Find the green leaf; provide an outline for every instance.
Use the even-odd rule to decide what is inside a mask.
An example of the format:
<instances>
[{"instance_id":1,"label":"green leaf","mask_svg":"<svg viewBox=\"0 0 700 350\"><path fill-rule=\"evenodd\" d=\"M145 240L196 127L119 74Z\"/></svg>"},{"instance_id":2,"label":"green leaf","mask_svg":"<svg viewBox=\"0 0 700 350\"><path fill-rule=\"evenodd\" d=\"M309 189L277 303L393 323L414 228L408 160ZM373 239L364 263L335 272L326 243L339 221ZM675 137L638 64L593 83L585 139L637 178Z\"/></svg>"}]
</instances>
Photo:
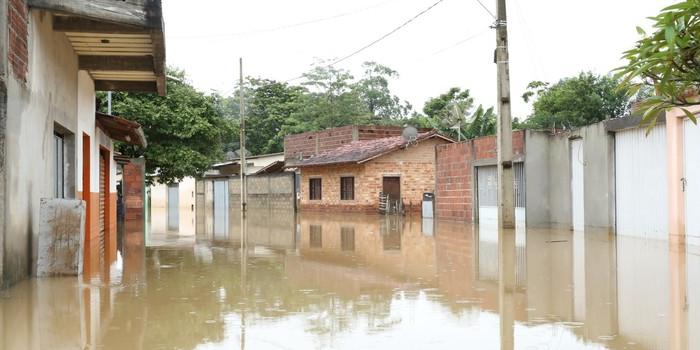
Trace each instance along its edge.
<instances>
[{"instance_id":1,"label":"green leaf","mask_svg":"<svg viewBox=\"0 0 700 350\"><path fill-rule=\"evenodd\" d=\"M646 36L646 32L639 26L637 26L636 29L638 33L639 34L645 36Z\"/></svg>"},{"instance_id":2,"label":"green leaf","mask_svg":"<svg viewBox=\"0 0 700 350\"><path fill-rule=\"evenodd\" d=\"M688 110L684 108L681 108L681 109L685 114L693 123L693 124L697 125L697 118L693 113Z\"/></svg>"}]
</instances>

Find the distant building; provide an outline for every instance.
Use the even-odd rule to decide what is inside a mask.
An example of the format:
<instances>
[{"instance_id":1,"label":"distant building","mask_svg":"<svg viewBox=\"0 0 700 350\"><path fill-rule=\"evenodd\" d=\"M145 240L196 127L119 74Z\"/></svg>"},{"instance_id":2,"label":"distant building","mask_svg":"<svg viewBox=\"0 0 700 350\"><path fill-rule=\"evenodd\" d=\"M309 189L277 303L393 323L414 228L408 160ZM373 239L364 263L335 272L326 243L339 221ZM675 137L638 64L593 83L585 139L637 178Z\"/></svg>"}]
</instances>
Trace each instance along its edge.
<instances>
[{"instance_id":1,"label":"distant building","mask_svg":"<svg viewBox=\"0 0 700 350\"><path fill-rule=\"evenodd\" d=\"M401 207L408 211L419 211L424 192L435 193L435 146L455 142L433 131L419 133L410 139L404 138L398 129L399 136L377 137L366 139L348 140L334 148L330 147L309 157L300 157L291 164L286 164L296 168L300 177L300 209L305 210L324 210L359 211L369 212L378 210L380 205L380 194L387 195L390 205ZM315 141L321 146L327 143L322 141ZM332 133L337 130L331 129L323 132ZM388 130L396 134L395 130Z\"/></svg>"}]
</instances>

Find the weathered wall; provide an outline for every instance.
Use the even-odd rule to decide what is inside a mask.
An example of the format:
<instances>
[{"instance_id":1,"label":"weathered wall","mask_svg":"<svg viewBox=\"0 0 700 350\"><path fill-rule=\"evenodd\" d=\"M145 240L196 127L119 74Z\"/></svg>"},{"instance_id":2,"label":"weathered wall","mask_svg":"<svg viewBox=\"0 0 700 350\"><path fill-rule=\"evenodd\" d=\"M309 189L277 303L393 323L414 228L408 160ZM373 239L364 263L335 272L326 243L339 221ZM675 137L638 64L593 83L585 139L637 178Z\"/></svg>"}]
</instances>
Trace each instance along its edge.
<instances>
[{"instance_id":1,"label":"weathered wall","mask_svg":"<svg viewBox=\"0 0 700 350\"><path fill-rule=\"evenodd\" d=\"M604 123L599 123L571 131L552 135L548 132L538 131L528 131L525 136L528 149L526 156L526 192L534 195L527 196L527 224L531 227L545 227L551 225L557 227L570 228L572 224L571 170L570 140L579 138L583 140L584 186L584 220L587 227L614 229L614 138L605 129Z\"/></svg>"},{"instance_id":2,"label":"weathered wall","mask_svg":"<svg viewBox=\"0 0 700 350\"><path fill-rule=\"evenodd\" d=\"M247 209L279 209L294 210L295 206L295 198L294 173L283 173L281 174L258 175L247 177ZM234 177L229 179L229 206L232 208L240 208L240 190L241 186L239 177Z\"/></svg>"},{"instance_id":3,"label":"weathered wall","mask_svg":"<svg viewBox=\"0 0 700 350\"><path fill-rule=\"evenodd\" d=\"M401 195L406 209L410 211L419 211L424 192L435 192L435 146L446 143L445 140L431 139L410 147L397 151L360 165L340 165L306 167L301 169L301 209L318 210L335 209L349 211L374 211L378 210L379 195L383 186L383 176L397 176L401 178ZM355 200L346 201L340 199L340 176L355 176ZM309 200L309 182L310 178L322 178L322 200Z\"/></svg>"},{"instance_id":4,"label":"weathered wall","mask_svg":"<svg viewBox=\"0 0 700 350\"><path fill-rule=\"evenodd\" d=\"M7 71L7 36L3 35L0 38L0 289L3 289L4 279L3 267L4 263L5 213L5 189L6 185L5 168L5 146L7 113L7 89L6 85ZM8 8L6 0L0 0L0 30L4 31L7 26L7 13ZM2 332L0 332L0 336L3 336Z\"/></svg>"},{"instance_id":5,"label":"weathered wall","mask_svg":"<svg viewBox=\"0 0 700 350\"><path fill-rule=\"evenodd\" d=\"M369 140L402 135L403 127L371 125L364 126L346 126L317 131L285 136L284 142L284 156L288 164L291 164L301 156L305 158L319 153L337 148L349 142L360 140Z\"/></svg>"},{"instance_id":6,"label":"weathered wall","mask_svg":"<svg viewBox=\"0 0 700 350\"><path fill-rule=\"evenodd\" d=\"M436 214L438 218L456 220L472 221L474 217L474 207L476 200L473 177L475 173L474 166L495 165L497 161L496 136L486 136L460 143L440 145L436 147L436 167L437 171L436 186ZM522 161L525 153L525 140L524 131L514 131L513 136L513 153L515 161Z\"/></svg>"}]
</instances>

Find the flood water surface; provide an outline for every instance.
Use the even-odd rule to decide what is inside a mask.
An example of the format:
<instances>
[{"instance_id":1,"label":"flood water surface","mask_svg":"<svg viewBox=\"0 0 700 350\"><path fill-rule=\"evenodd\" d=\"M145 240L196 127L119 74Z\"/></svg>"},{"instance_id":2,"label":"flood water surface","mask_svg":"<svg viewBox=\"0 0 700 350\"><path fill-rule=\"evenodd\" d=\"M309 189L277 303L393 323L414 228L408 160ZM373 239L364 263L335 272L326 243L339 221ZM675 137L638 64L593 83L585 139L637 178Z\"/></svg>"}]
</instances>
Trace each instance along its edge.
<instances>
[{"instance_id":1,"label":"flood water surface","mask_svg":"<svg viewBox=\"0 0 700 350\"><path fill-rule=\"evenodd\" d=\"M174 223L163 210L153 210L145 246L125 240L117 260L78 278L29 279L7 290L0 299L0 345L5 349L498 349L700 349L699 335L700 313L694 306L700 304L700 249L676 250L667 243L611 236L605 233L546 230L520 230L516 234L512 260L513 286L499 293L499 236L492 228L478 228L465 223L424 221L419 218L350 214L337 215L252 210L244 222L232 211L222 223L211 215L199 221L184 209Z\"/></svg>"}]
</instances>

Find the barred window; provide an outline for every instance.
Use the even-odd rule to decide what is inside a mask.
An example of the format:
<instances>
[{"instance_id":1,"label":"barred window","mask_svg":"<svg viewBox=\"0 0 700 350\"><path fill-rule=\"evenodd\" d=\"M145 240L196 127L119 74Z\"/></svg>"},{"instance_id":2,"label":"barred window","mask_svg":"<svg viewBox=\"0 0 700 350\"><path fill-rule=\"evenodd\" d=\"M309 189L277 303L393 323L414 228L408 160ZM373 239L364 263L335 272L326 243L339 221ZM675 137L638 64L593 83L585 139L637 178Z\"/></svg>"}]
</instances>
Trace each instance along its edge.
<instances>
[{"instance_id":1,"label":"barred window","mask_svg":"<svg viewBox=\"0 0 700 350\"><path fill-rule=\"evenodd\" d=\"M319 178L314 178L309 180L309 199L312 200L321 200L322 198L322 180Z\"/></svg>"},{"instance_id":2,"label":"barred window","mask_svg":"<svg viewBox=\"0 0 700 350\"><path fill-rule=\"evenodd\" d=\"M340 186L340 190L341 200L354 200L354 177L341 177Z\"/></svg>"}]
</instances>

